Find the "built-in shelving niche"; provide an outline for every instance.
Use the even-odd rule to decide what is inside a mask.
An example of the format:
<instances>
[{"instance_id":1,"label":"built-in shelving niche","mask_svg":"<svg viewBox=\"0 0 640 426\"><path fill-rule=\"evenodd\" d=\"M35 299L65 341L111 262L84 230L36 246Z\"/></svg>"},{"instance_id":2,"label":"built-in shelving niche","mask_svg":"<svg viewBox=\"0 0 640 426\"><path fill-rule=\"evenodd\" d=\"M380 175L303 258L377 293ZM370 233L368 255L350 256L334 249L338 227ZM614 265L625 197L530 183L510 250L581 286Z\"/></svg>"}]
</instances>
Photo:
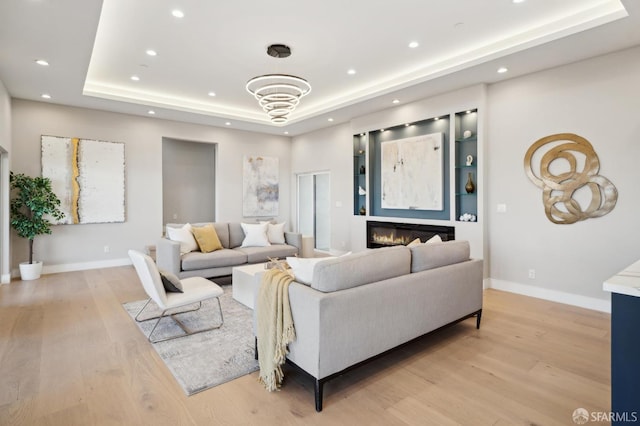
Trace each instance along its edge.
<instances>
[{"instance_id":1,"label":"built-in shelving niche","mask_svg":"<svg viewBox=\"0 0 640 426\"><path fill-rule=\"evenodd\" d=\"M404 123L390 128L373 130L353 136L354 144L354 184L353 188L354 204L354 216L363 214L384 217L397 217L423 219L450 220L450 214L450 166L449 162L450 154L449 144L450 138L450 115L440 116L411 123ZM417 136L427 135L434 133L442 133L443 183L442 210L395 209L382 208L381 169L381 143ZM361 188L366 191L367 196L363 196ZM364 177L360 172L364 171Z\"/></svg>"},{"instance_id":2,"label":"built-in shelving niche","mask_svg":"<svg viewBox=\"0 0 640 426\"><path fill-rule=\"evenodd\" d=\"M367 198L366 194L368 189L367 178L367 168L366 157L368 141L368 134L363 133L353 136L353 201L354 215L365 215L368 209Z\"/></svg>"},{"instance_id":3,"label":"built-in shelving niche","mask_svg":"<svg viewBox=\"0 0 640 426\"><path fill-rule=\"evenodd\" d=\"M359 215L459 221L471 217L471 221L478 221L478 192L482 190L479 186L478 171L482 159L478 158L478 112L476 108L438 117L431 118L412 123L406 123L389 128L368 131L353 136L353 198L353 215ZM443 209L437 210L389 209L381 208L381 143L417 136L443 132ZM473 183L473 190L468 191L466 187L470 179ZM450 134L452 119L453 121L453 135ZM454 205L450 205L452 197Z\"/></svg>"},{"instance_id":4,"label":"built-in shelving niche","mask_svg":"<svg viewBox=\"0 0 640 426\"><path fill-rule=\"evenodd\" d=\"M480 190L478 179L479 162L478 153L478 117L477 110L470 110L462 112L455 113L455 201L456 205L455 216L455 220L478 221L478 191ZM473 185L468 185L470 181Z\"/></svg>"}]
</instances>

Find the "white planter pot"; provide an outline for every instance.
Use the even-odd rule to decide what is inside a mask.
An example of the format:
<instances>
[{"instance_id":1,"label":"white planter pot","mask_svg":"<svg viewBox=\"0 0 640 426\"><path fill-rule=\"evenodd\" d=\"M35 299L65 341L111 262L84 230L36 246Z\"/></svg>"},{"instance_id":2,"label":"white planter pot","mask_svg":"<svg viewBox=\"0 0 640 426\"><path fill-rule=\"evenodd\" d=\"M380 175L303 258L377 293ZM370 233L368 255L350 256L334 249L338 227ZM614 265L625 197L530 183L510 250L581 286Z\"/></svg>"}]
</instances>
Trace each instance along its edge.
<instances>
[{"instance_id":1,"label":"white planter pot","mask_svg":"<svg viewBox=\"0 0 640 426\"><path fill-rule=\"evenodd\" d=\"M43 264L42 261L38 261L31 264L27 262L20 262L19 266L22 281L29 280L34 280L40 278Z\"/></svg>"}]
</instances>

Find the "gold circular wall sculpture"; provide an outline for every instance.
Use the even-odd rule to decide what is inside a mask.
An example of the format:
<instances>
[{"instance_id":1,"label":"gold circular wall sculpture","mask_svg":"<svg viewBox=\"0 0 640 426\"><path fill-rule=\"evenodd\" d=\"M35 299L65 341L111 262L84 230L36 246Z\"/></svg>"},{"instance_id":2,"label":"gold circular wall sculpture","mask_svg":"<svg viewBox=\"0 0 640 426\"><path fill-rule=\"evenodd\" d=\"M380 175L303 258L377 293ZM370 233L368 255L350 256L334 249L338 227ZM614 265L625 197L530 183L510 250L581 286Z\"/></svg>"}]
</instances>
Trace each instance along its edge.
<instances>
[{"instance_id":1,"label":"gold circular wall sculpture","mask_svg":"<svg viewBox=\"0 0 640 426\"><path fill-rule=\"evenodd\" d=\"M570 224L590 218L600 217L608 213L614 208L617 201L617 188L606 178L599 174L599 159L592 146L586 139L578 135L570 133L562 133L544 137L535 142L526 152L524 160L524 167L527 175L532 182L543 190L543 204L547 218L552 222L558 224ZM590 193L591 199L585 210L575 198L576 191L585 187ZM549 144L540 160L538 174L534 173L532 163L535 152ZM555 161L566 162L562 172L554 174L550 169ZM584 156L584 163L582 170L578 170L578 158L576 154ZM570 170L564 171L567 163Z\"/></svg>"}]
</instances>

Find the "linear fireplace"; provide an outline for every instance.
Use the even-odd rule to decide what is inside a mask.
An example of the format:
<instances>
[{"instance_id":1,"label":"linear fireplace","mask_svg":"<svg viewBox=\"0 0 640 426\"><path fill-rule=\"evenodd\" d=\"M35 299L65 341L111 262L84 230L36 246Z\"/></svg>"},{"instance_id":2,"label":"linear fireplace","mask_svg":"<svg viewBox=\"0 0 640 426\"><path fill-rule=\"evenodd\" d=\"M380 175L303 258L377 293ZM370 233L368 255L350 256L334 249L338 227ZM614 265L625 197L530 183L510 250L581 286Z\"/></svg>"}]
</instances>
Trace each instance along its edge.
<instances>
[{"instance_id":1,"label":"linear fireplace","mask_svg":"<svg viewBox=\"0 0 640 426\"><path fill-rule=\"evenodd\" d=\"M388 222L367 221L367 248L376 248L397 245L405 245L417 238L424 242L436 235L440 235L443 241L451 240L455 240L455 228L447 226Z\"/></svg>"}]
</instances>

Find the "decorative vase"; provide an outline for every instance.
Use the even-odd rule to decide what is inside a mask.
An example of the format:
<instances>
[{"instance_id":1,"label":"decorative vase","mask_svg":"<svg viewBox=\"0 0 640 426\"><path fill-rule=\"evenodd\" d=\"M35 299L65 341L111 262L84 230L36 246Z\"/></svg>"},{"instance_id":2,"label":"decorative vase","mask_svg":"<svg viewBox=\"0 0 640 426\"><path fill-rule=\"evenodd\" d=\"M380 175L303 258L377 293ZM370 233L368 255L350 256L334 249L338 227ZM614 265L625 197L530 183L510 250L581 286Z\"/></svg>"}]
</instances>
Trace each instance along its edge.
<instances>
[{"instance_id":1,"label":"decorative vase","mask_svg":"<svg viewBox=\"0 0 640 426\"><path fill-rule=\"evenodd\" d=\"M361 173L359 174L365 174L365 172L366 170L364 165L361 165L360 168L359 172Z\"/></svg>"},{"instance_id":2,"label":"decorative vase","mask_svg":"<svg viewBox=\"0 0 640 426\"><path fill-rule=\"evenodd\" d=\"M468 178L467 182L465 186L465 189L467 193L473 193L475 190L475 185L472 178L472 174L470 171L468 174Z\"/></svg>"},{"instance_id":3,"label":"decorative vase","mask_svg":"<svg viewBox=\"0 0 640 426\"><path fill-rule=\"evenodd\" d=\"M471 166L473 163L473 156L471 155L467 155L466 160L466 166Z\"/></svg>"},{"instance_id":4,"label":"decorative vase","mask_svg":"<svg viewBox=\"0 0 640 426\"><path fill-rule=\"evenodd\" d=\"M33 263L25 262L20 262L19 266L20 273L22 281L40 279L43 264L41 260Z\"/></svg>"},{"instance_id":5,"label":"decorative vase","mask_svg":"<svg viewBox=\"0 0 640 426\"><path fill-rule=\"evenodd\" d=\"M360 211L359 209L359 214L362 215L366 215L366 210L364 206L361 206Z\"/></svg>"}]
</instances>

